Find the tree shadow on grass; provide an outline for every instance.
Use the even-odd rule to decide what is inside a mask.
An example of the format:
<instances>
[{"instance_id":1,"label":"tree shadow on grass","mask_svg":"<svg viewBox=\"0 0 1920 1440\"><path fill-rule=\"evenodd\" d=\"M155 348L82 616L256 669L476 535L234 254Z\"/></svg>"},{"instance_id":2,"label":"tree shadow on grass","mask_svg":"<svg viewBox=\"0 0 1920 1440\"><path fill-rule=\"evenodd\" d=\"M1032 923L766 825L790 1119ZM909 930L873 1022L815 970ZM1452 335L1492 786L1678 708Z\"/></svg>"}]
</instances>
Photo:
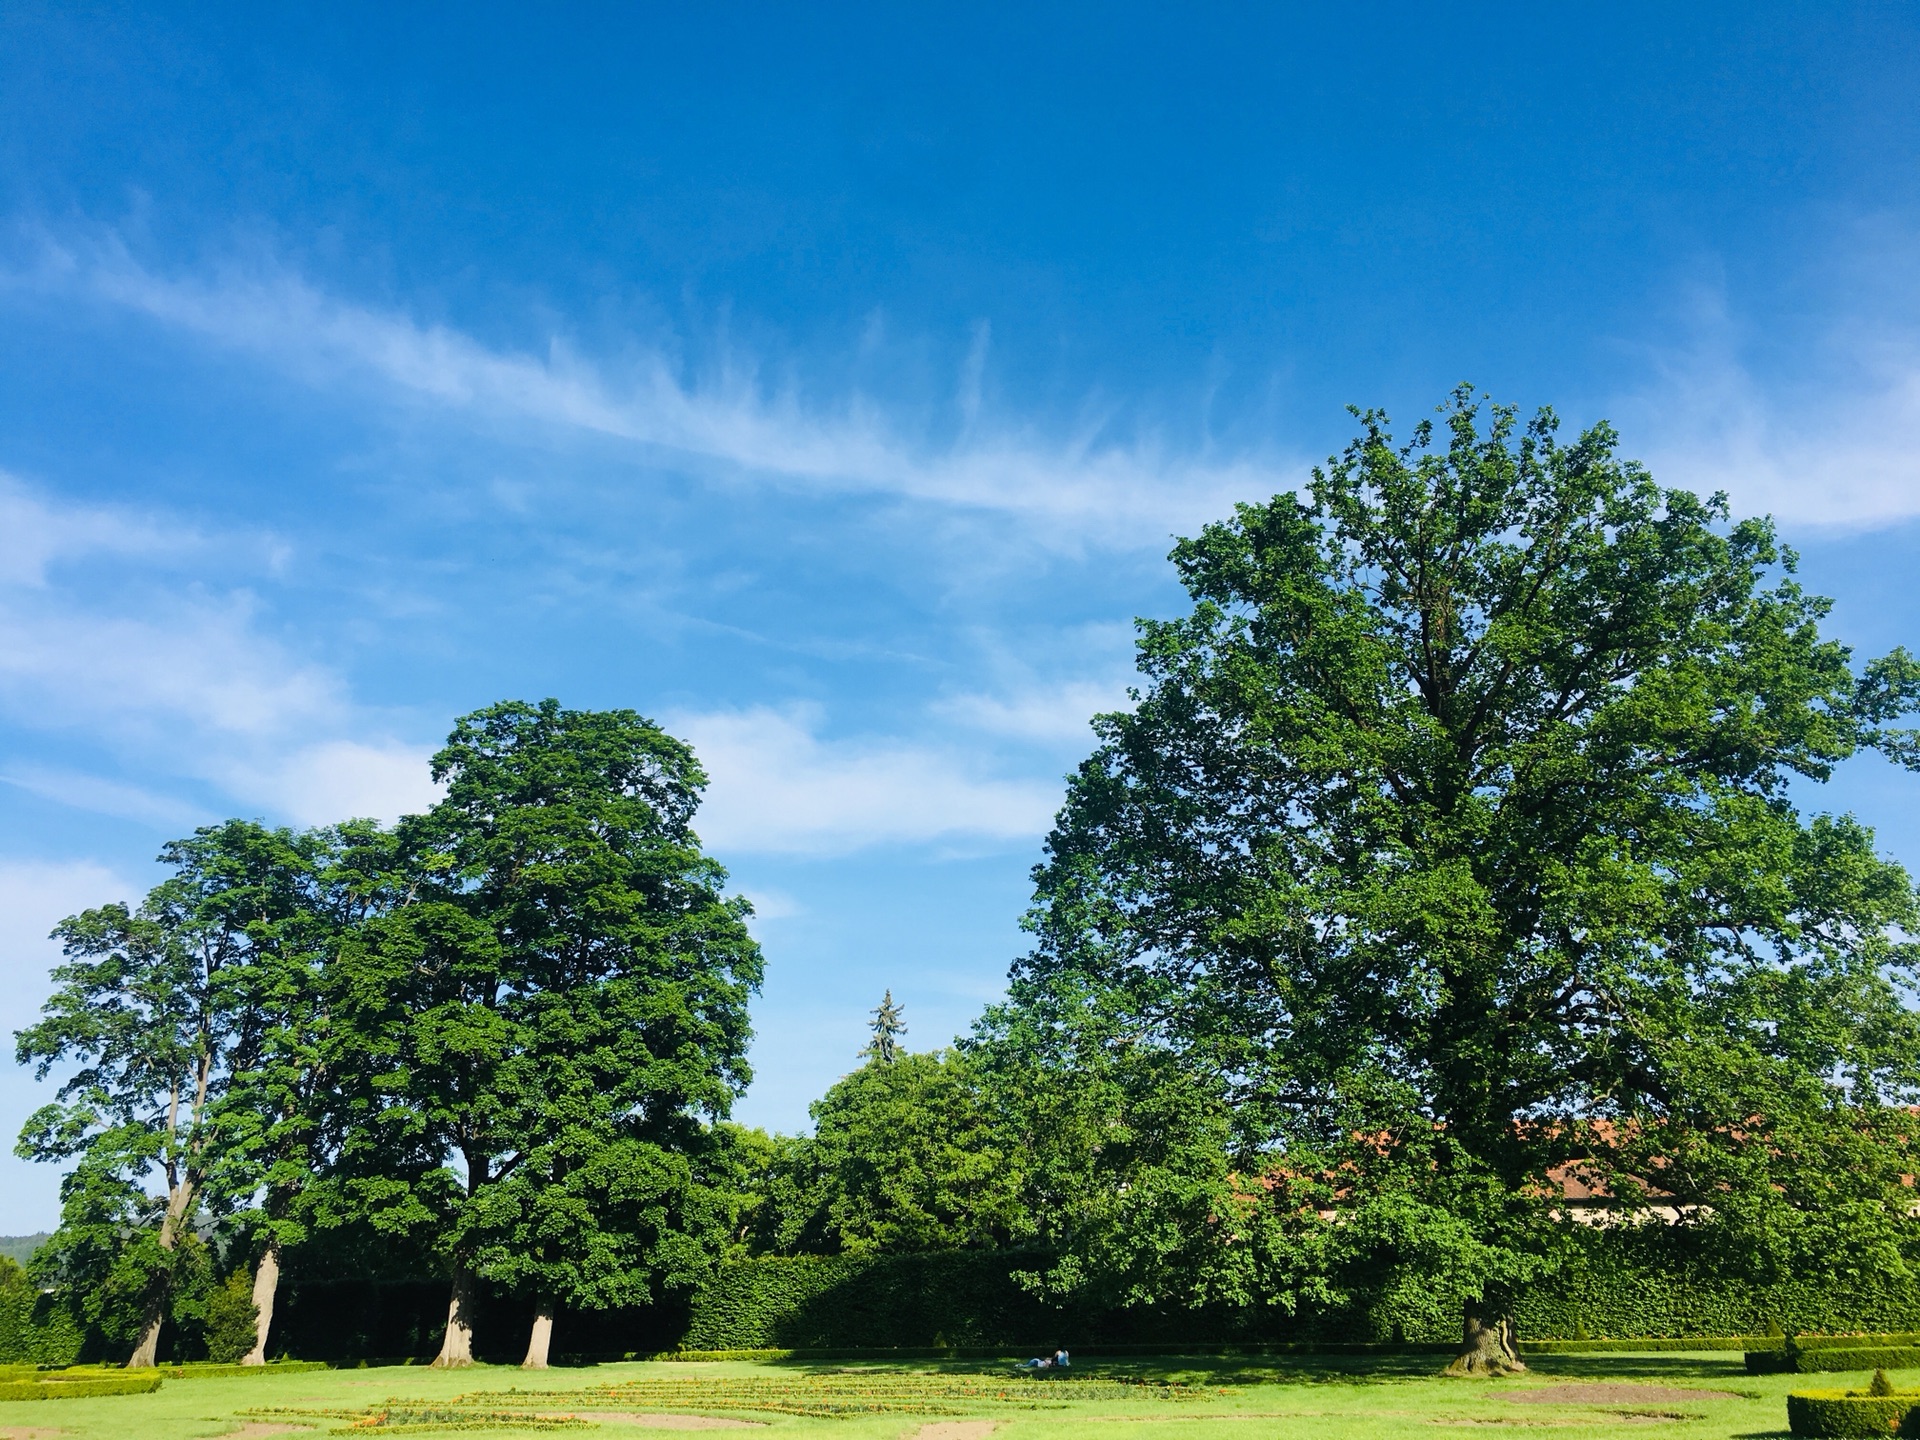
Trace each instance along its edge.
<instances>
[{"instance_id":1,"label":"tree shadow on grass","mask_svg":"<svg viewBox=\"0 0 1920 1440\"><path fill-rule=\"evenodd\" d=\"M1074 1362L1068 1372L1038 1375L1020 1369L1013 1359L951 1358L833 1361L795 1358L771 1363L806 1374L822 1374L867 1369L961 1375L987 1375L1035 1385L1068 1387L1081 1378L1208 1386L1329 1383L1344 1384L1386 1383L1435 1377L1444 1363L1432 1355L1380 1356L1289 1355L1266 1356L1091 1356Z\"/></svg>"},{"instance_id":2,"label":"tree shadow on grass","mask_svg":"<svg viewBox=\"0 0 1920 1440\"><path fill-rule=\"evenodd\" d=\"M1712 1352L1704 1354L1636 1354L1602 1353L1526 1356L1530 1372L1545 1376L1584 1379L1667 1379L1690 1378L1724 1381L1736 1378L1748 1379L1740 1352Z\"/></svg>"},{"instance_id":3,"label":"tree shadow on grass","mask_svg":"<svg viewBox=\"0 0 1920 1440\"><path fill-rule=\"evenodd\" d=\"M830 1360L818 1357L795 1357L770 1363L779 1369L812 1375L861 1370L995 1376L1022 1383L1069 1386L1077 1379L1113 1379L1209 1386L1237 1386L1263 1384L1386 1384L1440 1378L1446 1359L1428 1353L1396 1355L1289 1354L1210 1356L1091 1356L1075 1361L1070 1372L1050 1377L1020 1370L1014 1357L975 1357ZM1710 1381L1725 1389L1734 1380L1746 1381L1743 1360L1736 1351L1723 1354L1598 1354L1528 1356L1529 1372L1540 1378L1575 1380ZM1461 1384L1500 1387L1500 1380L1467 1380Z\"/></svg>"}]
</instances>

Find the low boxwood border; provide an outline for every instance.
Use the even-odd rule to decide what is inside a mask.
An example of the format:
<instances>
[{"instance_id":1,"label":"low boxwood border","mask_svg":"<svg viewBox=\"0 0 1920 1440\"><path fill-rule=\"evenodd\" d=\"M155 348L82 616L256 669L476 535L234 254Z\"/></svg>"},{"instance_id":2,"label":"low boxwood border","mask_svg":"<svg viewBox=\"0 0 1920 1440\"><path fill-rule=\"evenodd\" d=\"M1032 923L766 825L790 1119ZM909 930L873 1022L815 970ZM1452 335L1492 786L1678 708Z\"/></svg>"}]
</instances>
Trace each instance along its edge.
<instances>
[{"instance_id":1,"label":"low boxwood border","mask_svg":"<svg viewBox=\"0 0 1920 1440\"><path fill-rule=\"evenodd\" d=\"M161 1365L158 1372L171 1379L223 1378L324 1370L332 1368L326 1361L277 1360L267 1364L250 1366L234 1363L192 1362L176 1365Z\"/></svg>"},{"instance_id":2,"label":"low boxwood border","mask_svg":"<svg viewBox=\"0 0 1920 1440\"><path fill-rule=\"evenodd\" d=\"M104 1376L68 1379L53 1375L43 1379L0 1382L0 1401L33 1401L151 1393L161 1388L162 1378L157 1372L140 1375Z\"/></svg>"},{"instance_id":3,"label":"low boxwood border","mask_svg":"<svg viewBox=\"0 0 1920 1440\"><path fill-rule=\"evenodd\" d=\"M1750 1351L1745 1354L1745 1367L1748 1374L1822 1373L1920 1368L1920 1346L1855 1345L1824 1347L1788 1347L1778 1350Z\"/></svg>"},{"instance_id":4,"label":"low boxwood border","mask_svg":"<svg viewBox=\"0 0 1920 1440\"><path fill-rule=\"evenodd\" d=\"M1759 1336L1735 1337L1677 1337L1583 1340L1549 1339L1520 1341L1522 1354L1561 1355L1596 1353L1702 1351L1762 1351L1772 1344L1777 1347L1782 1341Z\"/></svg>"}]
</instances>

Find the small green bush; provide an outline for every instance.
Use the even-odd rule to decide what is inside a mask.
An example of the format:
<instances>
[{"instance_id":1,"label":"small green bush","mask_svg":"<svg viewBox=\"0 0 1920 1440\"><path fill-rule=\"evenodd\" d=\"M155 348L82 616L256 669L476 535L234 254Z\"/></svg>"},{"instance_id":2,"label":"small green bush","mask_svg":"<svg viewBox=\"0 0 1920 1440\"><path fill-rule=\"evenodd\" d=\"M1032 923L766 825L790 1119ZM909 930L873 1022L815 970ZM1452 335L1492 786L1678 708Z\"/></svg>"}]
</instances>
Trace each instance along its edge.
<instances>
[{"instance_id":1,"label":"small green bush","mask_svg":"<svg viewBox=\"0 0 1920 1440\"><path fill-rule=\"evenodd\" d=\"M65 1378L59 1371L39 1379L0 1381L0 1401L33 1401L151 1393L161 1388L162 1378L157 1374L88 1375L82 1378Z\"/></svg>"},{"instance_id":2,"label":"small green bush","mask_svg":"<svg viewBox=\"0 0 1920 1440\"><path fill-rule=\"evenodd\" d=\"M1920 1436L1920 1393L1873 1395L1858 1391L1826 1390L1789 1393L1787 1402L1789 1429L1793 1435L1808 1437L1853 1437Z\"/></svg>"},{"instance_id":3,"label":"small green bush","mask_svg":"<svg viewBox=\"0 0 1920 1440\"><path fill-rule=\"evenodd\" d=\"M254 1348L259 1311L253 1300L251 1277L244 1267L235 1270L211 1292L206 1303L204 1337L209 1360L217 1364L231 1364L240 1360Z\"/></svg>"}]
</instances>

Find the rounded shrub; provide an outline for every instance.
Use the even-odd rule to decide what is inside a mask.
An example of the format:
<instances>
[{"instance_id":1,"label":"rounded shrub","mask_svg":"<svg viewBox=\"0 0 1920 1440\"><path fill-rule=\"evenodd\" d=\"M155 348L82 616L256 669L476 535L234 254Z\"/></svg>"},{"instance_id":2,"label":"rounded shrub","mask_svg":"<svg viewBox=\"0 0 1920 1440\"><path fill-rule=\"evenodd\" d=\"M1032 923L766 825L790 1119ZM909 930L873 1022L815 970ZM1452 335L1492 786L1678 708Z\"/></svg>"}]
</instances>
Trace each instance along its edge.
<instances>
[{"instance_id":1,"label":"rounded shrub","mask_svg":"<svg viewBox=\"0 0 1920 1440\"><path fill-rule=\"evenodd\" d=\"M1821 1390L1790 1393L1787 1400L1789 1429L1793 1435L1808 1437L1920 1437L1920 1392L1878 1394L1857 1390Z\"/></svg>"}]
</instances>

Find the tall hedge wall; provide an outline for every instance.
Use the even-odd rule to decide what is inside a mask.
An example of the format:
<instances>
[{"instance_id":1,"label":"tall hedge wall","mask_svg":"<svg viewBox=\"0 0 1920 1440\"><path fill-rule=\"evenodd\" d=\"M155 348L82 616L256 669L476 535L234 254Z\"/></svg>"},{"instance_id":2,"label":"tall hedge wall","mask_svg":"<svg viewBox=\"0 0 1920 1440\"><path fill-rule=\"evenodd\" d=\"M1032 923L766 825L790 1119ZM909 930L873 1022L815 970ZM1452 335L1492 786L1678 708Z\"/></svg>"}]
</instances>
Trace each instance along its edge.
<instances>
[{"instance_id":1,"label":"tall hedge wall","mask_svg":"<svg viewBox=\"0 0 1920 1440\"><path fill-rule=\"evenodd\" d=\"M1662 1255L1636 1255L1631 1244L1596 1245L1554 1285L1537 1287L1520 1304L1517 1322L1523 1335L1566 1337L1749 1335L1786 1332L1816 1334L1903 1332L1920 1327L1920 1286L1911 1281L1868 1279L1843 1283L1810 1279L1763 1287L1740 1284L1693 1263L1661 1264Z\"/></svg>"},{"instance_id":2,"label":"tall hedge wall","mask_svg":"<svg viewBox=\"0 0 1920 1440\"><path fill-rule=\"evenodd\" d=\"M69 1313L47 1302L20 1266L10 1259L0 1256L0 1363L22 1363L38 1365L69 1365L82 1357L83 1332Z\"/></svg>"},{"instance_id":3,"label":"tall hedge wall","mask_svg":"<svg viewBox=\"0 0 1920 1440\"><path fill-rule=\"evenodd\" d=\"M1011 1272L1044 1263L1044 1257L1022 1252L942 1252L921 1255L766 1258L725 1265L695 1296L682 1344L690 1349L926 1346L1178 1341L1186 1343L1332 1341L1440 1343L1458 1339L1460 1299L1415 1279L1384 1284L1367 1300L1344 1310L1288 1314L1277 1306L1250 1310L1093 1312L1050 1310L1019 1287ZM1882 1281L1838 1285L1813 1279L1760 1288L1716 1273L1673 1237L1596 1231L1582 1239L1582 1256L1555 1281L1535 1286L1519 1303L1516 1319L1522 1338L1666 1337L1907 1331L1920 1327L1920 1285Z\"/></svg>"}]
</instances>

